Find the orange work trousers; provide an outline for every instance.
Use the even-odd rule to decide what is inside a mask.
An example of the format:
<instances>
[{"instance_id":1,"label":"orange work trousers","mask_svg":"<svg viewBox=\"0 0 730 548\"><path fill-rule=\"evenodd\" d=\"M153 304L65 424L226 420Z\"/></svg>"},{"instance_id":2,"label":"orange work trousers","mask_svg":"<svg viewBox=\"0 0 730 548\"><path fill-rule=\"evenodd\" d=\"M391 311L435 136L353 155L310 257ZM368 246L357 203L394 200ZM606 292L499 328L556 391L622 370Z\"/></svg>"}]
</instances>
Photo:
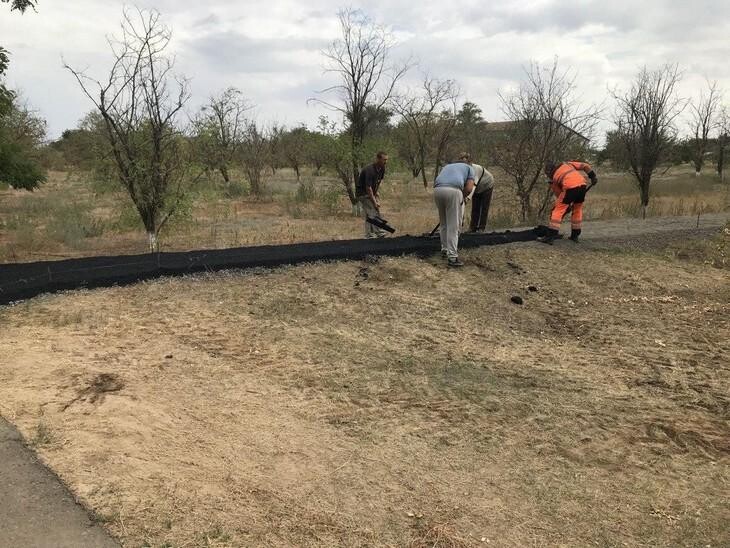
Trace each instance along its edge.
<instances>
[{"instance_id":1,"label":"orange work trousers","mask_svg":"<svg viewBox=\"0 0 730 548\"><path fill-rule=\"evenodd\" d=\"M557 198L550 219L550 227L555 230L559 230L563 219L571 207L571 228L577 230L582 228L583 212L583 203L585 198L586 186L578 188L563 190Z\"/></svg>"}]
</instances>

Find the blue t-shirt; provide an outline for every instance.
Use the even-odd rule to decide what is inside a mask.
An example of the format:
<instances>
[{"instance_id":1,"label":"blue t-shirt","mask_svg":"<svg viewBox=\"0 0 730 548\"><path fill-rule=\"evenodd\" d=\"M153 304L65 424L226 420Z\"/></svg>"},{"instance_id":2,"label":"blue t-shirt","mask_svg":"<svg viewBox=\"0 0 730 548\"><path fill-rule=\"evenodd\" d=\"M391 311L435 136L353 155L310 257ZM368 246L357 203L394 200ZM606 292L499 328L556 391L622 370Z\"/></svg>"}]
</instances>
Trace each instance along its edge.
<instances>
[{"instance_id":1,"label":"blue t-shirt","mask_svg":"<svg viewBox=\"0 0 730 548\"><path fill-rule=\"evenodd\" d=\"M470 179L475 180L475 173L471 166L465 163L458 162L449 164L444 167L436 178L434 184L434 188L445 187L450 187L463 190L465 185L466 181Z\"/></svg>"}]
</instances>

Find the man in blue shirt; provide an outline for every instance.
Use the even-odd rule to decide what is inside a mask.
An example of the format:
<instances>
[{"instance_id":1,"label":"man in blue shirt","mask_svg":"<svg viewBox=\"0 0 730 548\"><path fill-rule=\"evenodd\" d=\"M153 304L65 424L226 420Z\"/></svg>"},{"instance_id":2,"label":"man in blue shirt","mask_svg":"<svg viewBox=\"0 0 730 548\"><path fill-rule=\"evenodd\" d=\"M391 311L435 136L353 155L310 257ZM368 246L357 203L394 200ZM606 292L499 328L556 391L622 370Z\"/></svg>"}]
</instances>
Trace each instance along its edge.
<instances>
[{"instance_id":1,"label":"man in blue shirt","mask_svg":"<svg viewBox=\"0 0 730 548\"><path fill-rule=\"evenodd\" d=\"M469 164L462 162L455 162L445 166L437 176L434 183L434 200L439 213L440 229L441 252L448 260L448 267L460 267L464 264L458 259L458 242L460 229L462 224L464 198L469 195L474 187L475 181L475 172Z\"/></svg>"}]
</instances>

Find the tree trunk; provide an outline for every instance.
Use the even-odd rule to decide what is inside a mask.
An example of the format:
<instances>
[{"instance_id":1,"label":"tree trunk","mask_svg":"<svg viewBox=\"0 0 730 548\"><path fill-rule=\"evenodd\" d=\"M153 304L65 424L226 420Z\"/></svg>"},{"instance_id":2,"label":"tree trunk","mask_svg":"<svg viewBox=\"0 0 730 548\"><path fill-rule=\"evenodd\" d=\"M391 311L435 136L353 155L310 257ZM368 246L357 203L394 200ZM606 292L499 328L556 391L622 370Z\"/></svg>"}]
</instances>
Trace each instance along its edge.
<instances>
[{"instance_id":1,"label":"tree trunk","mask_svg":"<svg viewBox=\"0 0 730 548\"><path fill-rule=\"evenodd\" d=\"M641 181L640 186L640 190L642 210L642 218L646 220L647 209L648 209L650 193L649 192L650 185L650 181Z\"/></svg>"},{"instance_id":2,"label":"tree trunk","mask_svg":"<svg viewBox=\"0 0 730 548\"><path fill-rule=\"evenodd\" d=\"M300 181L300 169L298 164L295 164L294 168L296 175L297 181Z\"/></svg>"},{"instance_id":3,"label":"tree trunk","mask_svg":"<svg viewBox=\"0 0 730 548\"><path fill-rule=\"evenodd\" d=\"M543 196L538 212L538 216L543 216L547 211L550 198L553 193L549 188Z\"/></svg>"},{"instance_id":4,"label":"tree trunk","mask_svg":"<svg viewBox=\"0 0 730 548\"><path fill-rule=\"evenodd\" d=\"M351 181L349 177L349 166L345 167L341 166L335 166L335 168L346 193L353 207L353 213L355 207L358 203Z\"/></svg>"},{"instance_id":5,"label":"tree trunk","mask_svg":"<svg viewBox=\"0 0 730 548\"><path fill-rule=\"evenodd\" d=\"M531 213L530 197L529 193L518 192L520 202L521 214L521 221L526 222Z\"/></svg>"},{"instance_id":6,"label":"tree trunk","mask_svg":"<svg viewBox=\"0 0 730 548\"><path fill-rule=\"evenodd\" d=\"M693 159L693 162L695 170L695 174L698 178L699 177L703 166L703 162L701 158L701 157L698 156Z\"/></svg>"},{"instance_id":7,"label":"tree trunk","mask_svg":"<svg viewBox=\"0 0 730 548\"><path fill-rule=\"evenodd\" d=\"M148 241L148 245L150 253L154 253L159 251L159 244L158 237L155 231L147 231Z\"/></svg>"},{"instance_id":8,"label":"tree trunk","mask_svg":"<svg viewBox=\"0 0 730 548\"><path fill-rule=\"evenodd\" d=\"M724 168L725 152L725 148L724 143L721 142L720 146L718 147L717 168L717 172L721 182L724 182Z\"/></svg>"},{"instance_id":9,"label":"tree trunk","mask_svg":"<svg viewBox=\"0 0 730 548\"><path fill-rule=\"evenodd\" d=\"M260 174L257 175L254 171L250 170L249 173L249 178L251 194L257 197L259 196L261 191L260 182Z\"/></svg>"},{"instance_id":10,"label":"tree trunk","mask_svg":"<svg viewBox=\"0 0 730 548\"><path fill-rule=\"evenodd\" d=\"M220 166L219 170L227 186L230 182L230 179L228 170L226 166Z\"/></svg>"},{"instance_id":11,"label":"tree trunk","mask_svg":"<svg viewBox=\"0 0 730 548\"><path fill-rule=\"evenodd\" d=\"M442 165L440 156L438 156L435 163L434 174L434 178L437 176L440 170Z\"/></svg>"},{"instance_id":12,"label":"tree trunk","mask_svg":"<svg viewBox=\"0 0 730 548\"><path fill-rule=\"evenodd\" d=\"M349 181L348 180L348 184L345 184L345 186L346 192L350 201L353 206L358 206L359 208L359 203L356 196L353 188Z\"/></svg>"}]
</instances>

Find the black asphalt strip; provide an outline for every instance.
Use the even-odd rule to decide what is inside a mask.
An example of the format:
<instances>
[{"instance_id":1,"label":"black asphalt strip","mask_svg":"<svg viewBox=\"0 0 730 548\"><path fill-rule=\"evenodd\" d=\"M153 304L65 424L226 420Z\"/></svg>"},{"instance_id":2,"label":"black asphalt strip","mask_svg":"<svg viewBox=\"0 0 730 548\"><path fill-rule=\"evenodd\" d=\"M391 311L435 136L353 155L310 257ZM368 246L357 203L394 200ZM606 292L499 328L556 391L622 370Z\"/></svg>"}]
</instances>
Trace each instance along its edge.
<instances>
[{"instance_id":1,"label":"black asphalt strip","mask_svg":"<svg viewBox=\"0 0 730 548\"><path fill-rule=\"evenodd\" d=\"M440 250L438 239L406 235L393 238L348 240L234 248L230 249L99 257L0 265L0 305L31 298L41 294L73 289L106 287L133 283L165 276L176 276L202 272L261 267L272 267L321 261L360 260L368 256L398 256L412 254L427 256ZM465 248L531 241L542 233L541 226L535 229L477 234L463 234L460 239L460 247Z\"/></svg>"}]
</instances>

